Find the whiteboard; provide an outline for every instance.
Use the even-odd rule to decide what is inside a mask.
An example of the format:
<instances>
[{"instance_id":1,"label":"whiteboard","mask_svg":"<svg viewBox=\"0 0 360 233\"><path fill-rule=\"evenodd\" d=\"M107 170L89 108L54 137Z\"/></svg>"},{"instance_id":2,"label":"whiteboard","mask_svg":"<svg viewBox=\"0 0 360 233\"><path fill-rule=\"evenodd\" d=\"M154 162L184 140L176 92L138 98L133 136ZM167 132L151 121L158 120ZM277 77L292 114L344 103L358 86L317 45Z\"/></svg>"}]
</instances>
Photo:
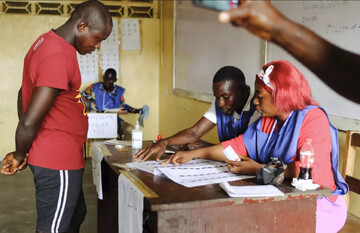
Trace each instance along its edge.
<instances>
[{"instance_id":1,"label":"whiteboard","mask_svg":"<svg viewBox=\"0 0 360 233\"><path fill-rule=\"evenodd\" d=\"M111 138L116 138L117 136L117 127L118 129L117 118L118 118L117 113L88 113L88 123L89 125L87 137L89 139Z\"/></svg>"},{"instance_id":2,"label":"whiteboard","mask_svg":"<svg viewBox=\"0 0 360 233\"><path fill-rule=\"evenodd\" d=\"M332 43L347 50L360 54L360 1L345 1L272 1L273 4L279 11L292 20L305 26ZM268 61L278 60L283 59L288 60L294 64L306 77L312 90L313 98L331 115L335 116L332 121L338 121L333 123L340 129L360 129L359 123L360 115L360 105L353 102L341 96L331 89L319 79L309 70L285 51L273 43L269 43L268 48Z\"/></svg>"},{"instance_id":3,"label":"whiteboard","mask_svg":"<svg viewBox=\"0 0 360 233\"><path fill-rule=\"evenodd\" d=\"M191 1L175 1L175 18L174 63L174 93L185 93L190 95L195 93L201 99L201 93L212 95L212 81L215 74L221 67L228 65L234 66L240 68L245 74L247 84L253 88L255 75L261 67L262 59L262 40L250 34L244 29L234 29L233 25L219 23L217 19L218 12L193 6ZM183 92L178 91L183 89Z\"/></svg>"}]
</instances>

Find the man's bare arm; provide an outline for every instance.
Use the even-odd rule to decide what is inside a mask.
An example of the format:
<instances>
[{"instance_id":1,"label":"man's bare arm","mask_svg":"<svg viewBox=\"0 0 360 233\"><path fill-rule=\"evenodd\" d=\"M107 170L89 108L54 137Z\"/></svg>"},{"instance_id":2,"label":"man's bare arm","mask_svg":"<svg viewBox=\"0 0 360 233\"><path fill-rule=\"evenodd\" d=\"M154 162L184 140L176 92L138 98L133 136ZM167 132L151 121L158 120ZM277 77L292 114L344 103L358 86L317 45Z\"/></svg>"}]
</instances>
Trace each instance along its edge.
<instances>
[{"instance_id":1,"label":"man's bare arm","mask_svg":"<svg viewBox=\"0 0 360 233\"><path fill-rule=\"evenodd\" d=\"M136 161L140 159L143 161L149 158L151 155L156 154L156 159L159 160L161 156L165 152L166 146L171 145L181 145L194 142L211 130L215 125L215 124L203 116L195 125L187 129L181 131L177 133L170 137L162 139L155 144L150 147L140 150L135 156Z\"/></svg>"}]
</instances>

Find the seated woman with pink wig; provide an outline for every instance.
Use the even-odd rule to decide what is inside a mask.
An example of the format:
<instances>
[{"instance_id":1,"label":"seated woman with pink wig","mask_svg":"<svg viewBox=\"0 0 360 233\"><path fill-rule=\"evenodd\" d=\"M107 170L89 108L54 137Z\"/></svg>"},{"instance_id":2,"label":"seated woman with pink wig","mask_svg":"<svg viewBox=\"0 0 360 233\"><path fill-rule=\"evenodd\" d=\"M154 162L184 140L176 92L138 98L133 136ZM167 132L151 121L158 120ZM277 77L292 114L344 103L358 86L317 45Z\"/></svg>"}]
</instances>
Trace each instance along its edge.
<instances>
[{"instance_id":1,"label":"seated woman with pink wig","mask_svg":"<svg viewBox=\"0 0 360 233\"><path fill-rule=\"evenodd\" d=\"M231 172L235 173L255 175L257 171L271 161L271 157L281 158L288 166L284 173L285 177L297 177L299 173L299 151L307 139L311 139L315 154L315 159L312 174L313 182L333 190L333 196L318 198L317 205L317 211L316 232L338 232L346 222L347 210L343 197L348 191L348 187L338 171L339 148L337 130L329 121L327 114L312 98L311 90L304 76L288 61L281 60L266 64L256 76L254 105L263 116L251 125L244 134L233 139L214 146L186 152L177 152L163 164L170 162L176 164L185 163L194 158L201 158L222 161L226 161ZM241 161L228 161L222 152L229 144L241 158Z\"/></svg>"}]
</instances>

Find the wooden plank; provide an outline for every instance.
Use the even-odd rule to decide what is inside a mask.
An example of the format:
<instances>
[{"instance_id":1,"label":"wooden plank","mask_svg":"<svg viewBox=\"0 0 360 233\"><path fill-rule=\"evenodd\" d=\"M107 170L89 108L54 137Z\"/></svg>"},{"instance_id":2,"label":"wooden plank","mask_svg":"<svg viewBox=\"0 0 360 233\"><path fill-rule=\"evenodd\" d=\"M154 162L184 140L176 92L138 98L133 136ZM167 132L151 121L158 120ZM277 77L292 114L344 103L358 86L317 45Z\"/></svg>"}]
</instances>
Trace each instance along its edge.
<instances>
[{"instance_id":1,"label":"wooden plank","mask_svg":"<svg viewBox=\"0 0 360 233\"><path fill-rule=\"evenodd\" d=\"M353 140L353 135L357 134L356 131L347 131L345 148L344 155L343 167L342 172L342 176L345 177L347 176L345 175L353 175L354 171L354 164L356 153L356 147L352 145Z\"/></svg>"},{"instance_id":2,"label":"wooden plank","mask_svg":"<svg viewBox=\"0 0 360 233\"><path fill-rule=\"evenodd\" d=\"M358 133L353 133L352 136L351 145L354 146L360 147L360 134Z\"/></svg>"},{"instance_id":3,"label":"wooden plank","mask_svg":"<svg viewBox=\"0 0 360 233\"><path fill-rule=\"evenodd\" d=\"M162 211L158 212L158 233L166 233L170 231L173 233L187 233L194 232L198 233L219 232L225 233L242 232L275 232L280 233L297 232L301 233L306 232L315 232L316 220L316 198L311 198L307 199L291 200L277 202L273 202L250 204L244 204L233 206L221 206L209 208L203 208L181 209L166 211Z\"/></svg>"},{"instance_id":4,"label":"wooden plank","mask_svg":"<svg viewBox=\"0 0 360 233\"><path fill-rule=\"evenodd\" d=\"M352 192L358 193L356 194L360 194L360 180L354 177L350 176L346 176L345 182L346 180L347 184L348 182L349 188Z\"/></svg>"}]
</instances>

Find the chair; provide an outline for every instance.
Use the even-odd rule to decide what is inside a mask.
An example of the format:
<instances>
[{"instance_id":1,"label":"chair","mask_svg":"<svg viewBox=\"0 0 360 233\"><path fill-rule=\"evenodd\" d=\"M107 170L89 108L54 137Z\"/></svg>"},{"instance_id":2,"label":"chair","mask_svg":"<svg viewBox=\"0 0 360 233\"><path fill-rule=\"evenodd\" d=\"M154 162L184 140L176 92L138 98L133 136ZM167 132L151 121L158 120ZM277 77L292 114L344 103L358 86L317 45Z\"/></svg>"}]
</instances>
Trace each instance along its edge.
<instances>
[{"instance_id":1,"label":"chair","mask_svg":"<svg viewBox=\"0 0 360 233\"><path fill-rule=\"evenodd\" d=\"M356 151L356 147L360 147L360 134L356 132L358 131L354 131L349 130L347 133L345 149L344 158L343 164L342 175L347 183L348 183L350 191L360 194L360 180L354 177L353 178L355 163ZM349 206L350 197L349 193L344 197L346 202L347 206Z\"/></svg>"},{"instance_id":2,"label":"chair","mask_svg":"<svg viewBox=\"0 0 360 233\"><path fill-rule=\"evenodd\" d=\"M345 194L344 198L348 208L349 207L350 199L350 192L354 192L360 195L360 180L354 177L354 172L356 152L356 147L360 147L360 135L357 131L349 130L347 132L343 164L342 175L349 186L349 192L346 196ZM343 233L350 232L360 232L360 218L357 217L349 212L348 213L348 217L343 229L339 232Z\"/></svg>"}]
</instances>

